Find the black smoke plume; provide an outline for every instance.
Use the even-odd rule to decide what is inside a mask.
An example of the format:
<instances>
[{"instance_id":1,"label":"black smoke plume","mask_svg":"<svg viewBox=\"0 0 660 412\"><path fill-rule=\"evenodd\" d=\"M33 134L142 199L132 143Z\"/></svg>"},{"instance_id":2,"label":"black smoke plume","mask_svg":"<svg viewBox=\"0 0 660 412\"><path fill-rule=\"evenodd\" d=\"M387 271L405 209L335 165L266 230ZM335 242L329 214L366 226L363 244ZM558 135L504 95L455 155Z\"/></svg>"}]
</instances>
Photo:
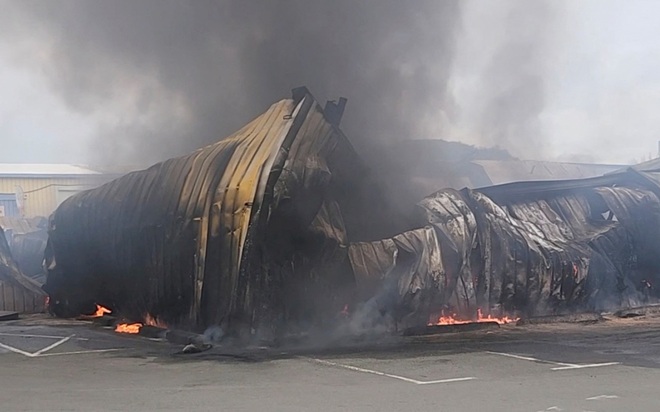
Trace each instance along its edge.
<instances>
[{"instance_id":1,"label":"black smoke plume","mask_svg":"<svg viewBox=\"0 0 660 412\"><path fill-rule=\"evenodd\" d=\"M455 109L447 88L461 15L459 1L337 0L186 1L152 0L72 0L50 1L21 0L1 2L0 34L7 40L34 45L24 51L23 62L39 69L68 106L98 119L99 128L90 145L91 159L105 163L146 163L186 152L224 137L289 93L290 88L306 84L320 99L344 96L350 100L342 127L358 146L370 141L385 142L424 134L422 118L452 115Z\"/></svg>"}]
</instances>

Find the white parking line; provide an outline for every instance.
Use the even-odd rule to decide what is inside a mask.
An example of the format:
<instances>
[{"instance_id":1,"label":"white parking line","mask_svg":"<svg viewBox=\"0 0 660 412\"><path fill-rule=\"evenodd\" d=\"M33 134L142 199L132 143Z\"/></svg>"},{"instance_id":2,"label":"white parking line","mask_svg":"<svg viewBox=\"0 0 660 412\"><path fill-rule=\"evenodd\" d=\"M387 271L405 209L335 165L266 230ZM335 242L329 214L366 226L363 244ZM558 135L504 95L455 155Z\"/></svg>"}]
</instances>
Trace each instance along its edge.
<instances>
[{"instance_id":1,"label":"white parking line","mask_svg":"<svg viewBox=\"0 0 660 412\"><path fill-rule=\"evenodd\" d=\"M33 353L33 356L38 356L43 353L48 351L66 342L72 337L75 335L70 335L72 336L66 337L38 351Z\"/></svg>"},{"instance_id":2,"label":"white parking line","mask_svg":"<svg viewBox=\"0 0 660 412\"><path fill-rule=\"evenodd\" d=\"M0 348L3 348L12 352L16 353L29 357L33 357L33 354L11 346L0 343Z\"/></svg>"},{"instance_id":3,"label":"white parking line","mask_svg":"<svg viewBox=\"0 0 660 412\"><path fill-rule=\"evenodd\" d=\"M595 396L584 399L587 400L593 400L610 399L615 399L620 398L616 395L597 395L599 396Z\"/></svg>"},{"instance_id":4,"label":"white parking line","mask_svg":"<svg viewBox=\"0 0 660 412\"><path fill-rule=\"evenodd\" d=\"M41 337L51 339L58 338L59 340L35 352L31 353L23 350L0 342L0 347L15 353L31 358L51 356L57 356L79 354L108 352L122 350L117 348L93 350L76 351L53 353L45 353L65 343L75 337L75 335L71 335L67 337L57 337L51 336L31 335L34 337ZM13 335L3 334L3 336L20 336L24 337L27 335ZM88 340L87 338L82 340Z\"/></svg>"},{"instance_id":5,"label":"white parking line","mask_svg":"<svg viewBox=\"0 0 660 412\"><path fill-rule=\"evenodd\" d=\"M94 353L100 353L118 351L123 349L120 348L114 348L110 349L102 349L94 350L76 351L68 352L48 353L37 355L40 357L58 356L69 355L83 354Z\"/></svg>"},{"instance_id":6,"label":"white parking line","mask_svg":"<svg viewBox=\"0 0 660 412\"><path fill-rule=\"evenodd\" d=\"M0 347L25 356L32 358L37 357L50 350L66 342L70 339L76 335L71 335L67 337L64 337L58 341L39 350L37 352L31 353L12 346L0 343Z\"/></svg>"},{"instance_id":7,"label":"white parking line","mask_svg":"<svg viewBox=\"0 0 660 412\"><path fill-rule=\"evenodd\" d=\"M518 359L523 360L535 362L556 365L558 366L550 369L556 371L601 367L609 366L620 365L620 362L608 362L604 363L584 364L573 364L569 363L557 362L530 357L500 352L487 351L486 353Z\"/></svg>"},{"instance_id":8,"label":"white parking line","mask_svg":"<svg viewBox=\"0 0 660 412\"><path fill-rule=\"evenodd\" d=\"M575 365L560 367L551 368L551 370L556 371L564 370L579 369L587 368L602 367L618 365L622 364L619 362L606 362L606 363L584 364Z\"/></svg>"},{"instance_id":9,"label":"white parking line","mask_svg":"<svg viewBox=\"0 0 660 412\"><path fill-rule=\"evenodd\" d=\"M502 356L523 360L541 363L557 365L564 367L568 367L573 368L579 365L557 362L551 361L530 357L512 354L500 352L487 351L486 353Z\"/></svg>"},{"instance_id":10,"label":"white parking line","mask_svg":"<svg viewBox=\"0 0 660 412\"><path fill-rule=\"evenodd\" d=\"M468 377L452 378L428 381L421 381L414 379L401 376L368 369L333 362L315 358L304 358L324 365L343 368L354 371L392 378L395 379L418 385L424 385L448 383L466 381L478 379L475 377Z\"/></svg>"},{"instance_id":11,"label":"white parking line","mask_svg":"<svg viewBox=\"0 0 660 412\"><path fill-rule=\"evenodd\" d=\"M64 336L41 335L29 334L7 333L0 333L0 336L18 337L33 338L61 339L66 337ZM74 340L77 340L86 341L90 339L86 338L75 337Z\"/></svg>"}]
</instances>

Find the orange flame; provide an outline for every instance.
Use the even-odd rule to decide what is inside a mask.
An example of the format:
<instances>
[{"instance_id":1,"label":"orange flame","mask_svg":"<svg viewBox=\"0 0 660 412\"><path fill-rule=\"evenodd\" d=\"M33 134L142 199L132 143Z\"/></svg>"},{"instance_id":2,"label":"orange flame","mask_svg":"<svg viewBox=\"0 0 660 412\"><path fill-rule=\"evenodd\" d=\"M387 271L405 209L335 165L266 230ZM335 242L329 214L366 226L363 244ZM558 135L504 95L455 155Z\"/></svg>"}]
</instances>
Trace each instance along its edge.
<instances>
[{"instance_id":1,"label":"orange flame","mask_svg":"<svg viewBox=\"0 0 660 412\"><path fill-rule=\"evenodd\" d=\"M142 323L136 323L130 324L124 323L122 324L118 324L115 328L115 332L120 333L137 334L140 330L143 325Z\"/></svg>"},{"instance_id":2,"label":"orange flame","mask_svg":"<svg viewBox=\"0 0 660 412\"><path fill-rule=\"evenodd\" d=\"M89 316L92 317L101 317L105 315L105 314L109 314L113 312L112 311L102 306L97 304L96 307L96 312L92 315Z\"/></svg>"},{"instance_id":3,"label":"orange flame","mask_svg":"<svg viewBox=\"0 0 660 412\"><path fill-rule=\"evenodd\" d=\"M139 333L141 328L146 325L165 329L169 328L165 323L159 320L155 317L149 314L147 314L144 319L144 323L138 323L140 322L130 324L126 323L118 324L115 328L115 332L120 333L136 334Z\"/></svg>"},{"instance_id":4,"label":"orange flame","mask_svg":"<svg viewBox=\"0 0 660 412\"><path fill-rule=\"evenodd\" d=\"M461 319L457 318L455 314L447 316L443 312L440 317L435 320L429 321L429 326L438 325L451 325L472 323L489 322L496 322L501 325L516 322L520 319L518 318L512 318L507 316L499 317L501 318L494 317L490 314L483 316L481 309L477 309L477 320L469 320Z\"/></svg>"}]
</instances>

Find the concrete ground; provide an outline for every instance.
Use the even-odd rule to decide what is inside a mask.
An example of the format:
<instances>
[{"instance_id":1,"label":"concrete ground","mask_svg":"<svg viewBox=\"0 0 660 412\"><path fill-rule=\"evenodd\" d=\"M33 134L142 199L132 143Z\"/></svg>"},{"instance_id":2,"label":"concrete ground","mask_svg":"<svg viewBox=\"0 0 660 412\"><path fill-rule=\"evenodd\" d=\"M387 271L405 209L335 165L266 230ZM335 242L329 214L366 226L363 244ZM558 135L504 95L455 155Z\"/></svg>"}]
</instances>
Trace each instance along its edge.
<instances>
[{"instance_id":1,"label":"concrete ground","mask_svg":"<svg viewBox=\"0 0 660 412\"><path fill-rule=\"evenodd\" d=\"M192 355L175 354L181 347L139 337L120 335L85 323L50 320L27 320L0 324L0 411L7 411L260 411L325 410L372 411L398 410L421 411L660 411L660 319L637 318L625 320L614 319L594 324L560 324L517 327L508 326L498 330L411 338L384 338L374 343L330 349L271 350L255 348L238 352L218 347L203 353Z\"/></svg>"}]
</instances>

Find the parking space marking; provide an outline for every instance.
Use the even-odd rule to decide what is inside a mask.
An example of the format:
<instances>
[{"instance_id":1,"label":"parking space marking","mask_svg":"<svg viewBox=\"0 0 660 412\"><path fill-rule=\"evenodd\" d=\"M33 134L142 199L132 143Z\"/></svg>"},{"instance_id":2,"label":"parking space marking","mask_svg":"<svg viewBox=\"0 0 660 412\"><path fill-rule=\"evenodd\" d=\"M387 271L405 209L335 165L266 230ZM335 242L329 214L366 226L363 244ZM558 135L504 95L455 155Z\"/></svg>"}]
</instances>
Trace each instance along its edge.
<instances>
[{"instance_id":1,"label":"parking space marking","mask_svg":"<svg viewBox=\"0 0 660 412\"><path fill-rule=\"evenodd\" d=\"M304 358L327 366L343 368L349 370L381 376L387 377L418 385L422 385L439 384L457 382L468 381L478 379L475 377L466 377L452 378L428 381L422 381L406 377L368 369L352 366L315 358Z\"/></svg>"},{"instance_id":2,"label":"parking space marking","mask_svg":"<svg viewBox=\"0 0 660 412\"><path fill-rule=\"evenodd\" d=\"M98 353L122 350L118 348L108 349L89 350L79 351L74 351L54 353L46 353L51 350L73 339L80 340L90 340L85 338L75 338L75 334L68 336L32 335L18 334L0 333L0 336L2 336L36 338L53 339L58 339L57 341L37 351L32 353L0 342L0 348L31 358L51 356L56 356L80 354L91 353Z\"/></svg>"},{"instance_id":3,"label":"parking space marking","mask_svg":"<svg viewBox=\"0 0 660 412\"><path fill-rule=\"evenodd\" d=\"M66 337L64 336L43 335L29 334L8 333L4 333L0 332L0 336L18 337L33 338L56 339L61 339ZM87 338L73 337L74 340L86 341L90 340Z\"/></svg>"},{"instance_id":4,"label":"parking space marking","mask_svg":"<svg viewBox=\"0 0 660 412\"><path fill-rule=\"evenodd\" d=\"M567 366L551 368L551 370L556 371L566 370L577 369L591 368L598 367L602 367L619 365L622 363L618 362L606 362L604 363L586 364L582 364Z\"/></svg>"},{"instance_id":5,"label":"parking space marking","mask_svg":"<svg viewBox=\"0 0 660 412\"><path fill-rule=\"evenodd\" d=\"M611 362L588 364L576 364L552 361L540 359L532 357L524 356L501 352L487 351L485 353L496 355L522 360L553 365L558 365L555 367L551 368L551 370L556 371L601 367L609 366L620 365L620 362Z\"/></svg>"},{"instance_id":6,"label":"parking space marking","mask_svg":"<svg viewBox=\"0 0 660 412\"><path fill-rule=\"evenodd\" d=\"M41 357L60 356L67 355L86 354L91 353L100 353L118 351L123 349L119 348L112 348L110 349L99 349L95 350L75 351L67 352L49 353L45 353L37 356Z\"/></svg>"},{"instance_id":7,"label":"parking space marking","mask_svg":"<svg viewBox=\"0 0 660 412\"><path fill-rule=\"evenodd\" d=\"M12 352L23 355L29 357L33 357L33 354L11 346L0 343L0 348L3 348Z\"/></svg>"},{"instance_id":8,"label":"parking space marking","mask_svg":"<svg viewBox=\"0 0 660 412\"><path fill-rule=\"evenodd\" d=\"M610 399L616 399L620 397L616 395L597 395L599 396L595 396L584 399L587 400L593 400Z\"/></svg>"},{"instance_id":9,"label":"parking space marking","mask_svg":"<svg viewBox=\"0 0 660 412\"><path fill-rule=\"evenodd\" d=\"M565 363L544 360L536 358L518 355L507 353L502 352L486 351L486 353L496 355L508 357L516 359L530 361L540 363L550 364L557 365L564 367L573 367L578 365Z\"/></svg>"},{"instance_id":10,"label":"parking space marking","mask_svg":"<svg viewBox=\"0 0 660 412\"><path fill-rule=\"evenodd\" d=\"M69 341L70 338L74 336L75 335L70 335L72 336L65 337L58 341L52 344L33 353L33 356L39 356L39 355L57 347L66 342Z\"/></svg>"}]
</instances>

